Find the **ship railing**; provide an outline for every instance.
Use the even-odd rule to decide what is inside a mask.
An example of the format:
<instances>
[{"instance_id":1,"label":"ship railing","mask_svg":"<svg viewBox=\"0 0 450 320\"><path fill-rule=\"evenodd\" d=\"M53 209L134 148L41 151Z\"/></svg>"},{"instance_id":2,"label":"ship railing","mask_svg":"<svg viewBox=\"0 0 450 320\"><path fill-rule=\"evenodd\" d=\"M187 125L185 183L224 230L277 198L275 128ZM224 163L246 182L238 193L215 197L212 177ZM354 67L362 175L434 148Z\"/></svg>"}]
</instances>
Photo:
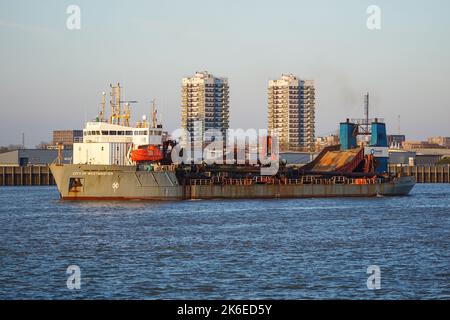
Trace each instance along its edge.
<instances>
[{"instance_id":1,"label":"ship railing","mask_svg":"<svg viewBox=\"0 0 450 320\"><path fill-rule=\"evenodd\" d=\"M251 179L228 179L224 178L226 179L219 179L221 180L215 179L190 179L190 185L211 185L215 184L230 185L237 185L246 186L255 184L255 180Z\"/></svg>"},{"instance_id":2,"label":"ship railing","mask_svg":"<svg viewBox=\"0 0 450 320\"><path fill-rule=\"evenodd\" d=\"M212 180L208 179L191 179L190 181L190 185L210 185L212 184Z\"/></svg>"},{"instance_id":3,"label":"ship railing","mask_svg":"<svg viewBox=\"0 0 450 320\"><path fill-rule=\"evenodd\" d=\"M381 183L381 179L367 178L347 178L347 182L348 184L363 185L370 185L379 184Z\"/></svg>"},{"instance_id":4,"label":"ship railing","mask_svg":"<svg viewBox=\"0 0 450 320\"><path fill-rule=\"evenodd\" d=\"M174 172L176 170L176 166L172 164L173 165L153 165L153 171L158 172Z\"/></svg>"},{"instance_id":5,"label":"ship railing","mask_svg":"<svg viewBox=\"0 0 450 320\"><path fill-rule=\"evenodd\" d=\"M273 183L273 179L272 177L262 176L254 176L254 177L250 179L248 177L247 179L251 180L253 184L264 184Z\"/></svg>"},{"instance_id":6,"label":"ship railing","mask_svg":"<svg viewBox=\"0 0 450 320\"><path fill-rule=\"evenodd\" d=\"M235 179L220 177L214 177L211 179L190 179L190 185L213 185L217 184L222 185L240 185L245 186L257 184L264 184L268 185L272 184L297 185L309 184L326 185L343 184L366 185L380 184L382 179L366 178L348 178L344 177L339 179L318 178L305 176L298 179L291 179L283 178L279 179L271 177L255 177L252 179L248 178L240 179Z\"/></svg>"},{"instance_id":7,"label":"ship railing","mask_svg":"<svg viewBox=\"0 0 450 320\"><path fill-rule=\"evenodd\" d=\"M252 179L225 179L224 182L227 185L252 185L254 182L254 180Z\"/></svg>"},{"instance_id":8,"label":"ship railing","mask_svg":"<svg viewBox=\"0 0 450 320\"><path fill-rule=\"evenodd\" d=\"M320 185L326 184L330 184L330 179L322 179L318 178L320 179L314 179L314 184L322 184Z\"/></svg>"},{"instance_id":9,"label":"ship railing","mask_svg":"<svg viewBox=\"0 0 450 320\"><path fill-rule=\"evenodd\" d=\"M369 185L377 184L381 183L381 179L369 178L354 178L340 177L331 179L325 178L317 178L309 176L305 176L298 179L286 179L288 180L283 179L279 180L279 184L295 184L293 185L302 184L319 184L324 185L345 184Z\"/></svg>"},{"instance_id":10,"label":"ship railing","mask_svg":"<svg viewBox=\"0 0 450 320\"><path fill-rule=\"evenodd\" d=\"M273 177L265 176L256 176L253 181L258 184L273 184L275 183L275 179Z\"/></svg>"}]
</instances>

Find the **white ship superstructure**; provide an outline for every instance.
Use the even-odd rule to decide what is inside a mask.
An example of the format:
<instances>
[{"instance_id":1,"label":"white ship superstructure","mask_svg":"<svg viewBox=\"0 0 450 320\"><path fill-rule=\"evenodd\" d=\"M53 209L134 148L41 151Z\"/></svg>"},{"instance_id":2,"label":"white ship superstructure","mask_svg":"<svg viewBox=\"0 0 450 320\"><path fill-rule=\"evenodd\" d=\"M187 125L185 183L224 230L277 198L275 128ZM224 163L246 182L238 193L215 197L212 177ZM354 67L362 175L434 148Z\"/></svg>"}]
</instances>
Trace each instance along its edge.
<instances>
[{"instance_id":1,"label":"white ship superstructure","mask_svg":"<svg viewBox=\"0 0 450 320\"><path fill-rule=\"evenodd\" d=\"M129 105L126 105L125 113L121 114L117 106L120 101L120 96L116 98L117 91L120 95L120 90L117 90L119 87L112 87L111 113L112 115L107 121L104 116L104 111L105 99L103 99L102 110L95 121L87 122L83 132L83 142L73 144L73 164L112 165L134 165L130 155L131 151L141 146L150 145L160 146L163 142L163 130L162 125L157 125L156 114L156 109L153 110L153 119L151 127L147 120L146 116L133 127L128 125L130 116Z\"/></svg>"}]
</instances>

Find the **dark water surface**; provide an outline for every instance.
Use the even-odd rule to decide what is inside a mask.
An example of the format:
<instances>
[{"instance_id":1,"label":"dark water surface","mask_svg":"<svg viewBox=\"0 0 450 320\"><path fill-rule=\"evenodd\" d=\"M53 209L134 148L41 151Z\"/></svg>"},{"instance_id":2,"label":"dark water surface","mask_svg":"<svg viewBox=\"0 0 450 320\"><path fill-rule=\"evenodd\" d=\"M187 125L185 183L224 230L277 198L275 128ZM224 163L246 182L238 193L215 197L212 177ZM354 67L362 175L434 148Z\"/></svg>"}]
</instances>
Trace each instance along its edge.
<instances>
[{"instance_id":1,"label":"dark water surface","mask_svg":"<svg viewBox=\"0 0 450 320\"><path fill-rule=\"evenodd\" d=\"M303 299L316 298L397 299L450 299L450 185L431 185L416 185L410 197L354 199L311 199L248 201L193 201L164 203L136 202L61 202L55 187L26 187L0 188L0 299L46 298L205 299ZM78 265L81 270L81 290L69 290L66 285L68 265ZM367 290L368 265L378 265L381 270L381 290Z\"/></svg>"}]
</instances>

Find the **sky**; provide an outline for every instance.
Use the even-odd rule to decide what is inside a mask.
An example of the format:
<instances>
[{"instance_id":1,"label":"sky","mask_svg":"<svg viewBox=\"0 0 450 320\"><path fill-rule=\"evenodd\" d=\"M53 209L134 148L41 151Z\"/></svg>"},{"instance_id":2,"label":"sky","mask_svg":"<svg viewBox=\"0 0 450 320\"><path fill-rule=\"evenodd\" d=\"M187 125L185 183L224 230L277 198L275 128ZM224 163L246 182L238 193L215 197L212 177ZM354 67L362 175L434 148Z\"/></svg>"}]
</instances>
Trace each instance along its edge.
<instances>
[{"instance_id":1,"label":"sky","mask_svg":"<svg viewBox=\"0 0 450 320\"><path fill-rule=\"evenodd\" d=\"M124 89L124 99L140 101L132 107L134 122L150 112L150 100L156 99L165 128L170 131L180 127L181 79L204 69L217 76L229 78L230 88L230 127L235 128L267 128L267 88L269 80L278 78L284 73L292 73L301 78L314 80L316 87L316 136L337 133L338 123L347 118L363 118L363 96L366 91L371 93L371 117L384 118L389 133L396 134L400 130L410 140L421 140L434 135L450 136L450 61L450 0L417 1L385 0L317 0L237 1L193 0L189 1L53 0L42 1L0 0L0 145L20 143L24 132L26 146L32 147L42 141L50 141L53 129L82 129L86 120L94 119L98 112L102 91L107 91L110 83L120 82ZM81 11L80 30L69 30L65 24L69 16L66 12L68 5L78 5ZM369 15L366 11L371 4L380 7L380 30L370 30L366 23Z\"/></svg>"}]
</instances>

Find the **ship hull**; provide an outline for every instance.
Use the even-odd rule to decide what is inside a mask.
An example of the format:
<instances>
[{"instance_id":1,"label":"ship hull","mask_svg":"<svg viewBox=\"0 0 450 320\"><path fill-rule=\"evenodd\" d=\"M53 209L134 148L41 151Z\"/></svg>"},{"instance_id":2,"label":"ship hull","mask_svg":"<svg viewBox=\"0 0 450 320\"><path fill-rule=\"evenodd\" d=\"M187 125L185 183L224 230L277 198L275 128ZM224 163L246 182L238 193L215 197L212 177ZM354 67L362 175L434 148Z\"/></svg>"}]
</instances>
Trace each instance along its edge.
<instances>
[{"instance_id":1,"label":"ship hull","mask_svg":"<svg viewBox=\"0 0 450 320\"><path fill-rule=\"evenodd\" d=\"M51 169L62 199L69 200L157 200L155 201L198 199L263 199L288 198L355 197L396 196L408 195L415 184L414 178L410 177L397 178L389 182L363 185L353 184L262 184L240 185L188 185L184 186L179 183L174 171L139 171L133 166L97 165L52 165Z\"/></svg>"},{"instance_id":2,"label":"ship hull","mask_svg":"<svg viewBox=\"0 0 450 320\"><path fill-rule=\"evenodd\" d=\"M138 171L135 166L95 165L59 165L53 164L50 167L60 194L61 198L67 200L173 200L181 200L184 198L183 191L183 187L179 185L174 172L166 171L156 172Z\"/></svg>"},{"instance_id":3,"label":"ship hull","mask_svg":"<svg viewBox=\"0 0 450 320\"><path fill-rule=\"evenodd\" d=\"M186 192L190 199L262 199L285 198L319 198L342 197L365 197L388 196L404 196L409 194L415 183L413 179L407 179L406 177L394 182L367 185L345 184L279 184L243 185L214 185L186 186Z\"/></svg>"}]
</instances>

